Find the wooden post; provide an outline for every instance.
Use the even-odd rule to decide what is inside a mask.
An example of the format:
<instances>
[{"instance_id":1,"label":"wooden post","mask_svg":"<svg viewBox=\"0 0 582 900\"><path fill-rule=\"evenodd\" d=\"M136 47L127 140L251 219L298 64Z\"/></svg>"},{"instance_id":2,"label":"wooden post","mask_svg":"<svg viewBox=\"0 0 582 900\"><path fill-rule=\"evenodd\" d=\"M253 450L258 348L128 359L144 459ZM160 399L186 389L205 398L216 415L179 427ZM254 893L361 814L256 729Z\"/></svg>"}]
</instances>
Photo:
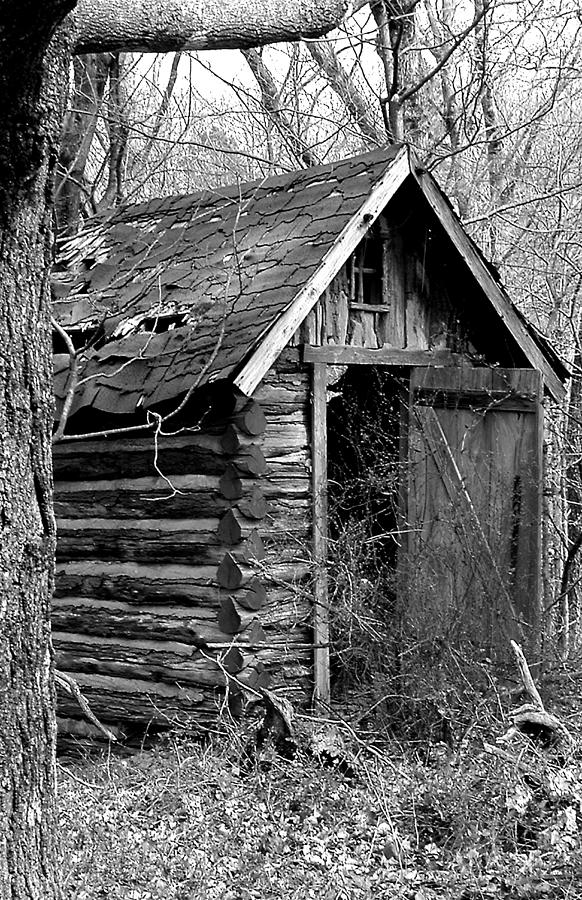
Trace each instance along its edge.
<instances>
[{"instance_id":1,"label":"wooden post","mask_svg":"<svg viewBox=\"0 0 582 900\"><path fill-rule=\"evenodd\" d=\"M327 565L327 369L326 363L314 363L313 368L312 426L312 476L313 498L313 549L315 568L313 626L314 638L314 703L329 704L330 697L329 644L329 619Z\"/></svg>"},{"instance_id":2,"label":"wooden post","mask_svg":"<svg viewBox=\"0 0 582 900\"><path fill-rule=\"evenodd\" d=\"M529 646L529 651L534 657L532 668L536 671L536 663L540 658L540 653L542 645L542 620L544 607L543 596L543 575L542 571L543 561L544 495L546 480L544 468L544 377L539 372L536 388L536 418L535 457L537 463L534 467L534 475L536 479L537 493L537 507L535 513L535 527L533 528L534 542L532 557L535 561L535 571L536 577L532 607L533 616L530 621L531 628Z\"/></svg>"}]
</instances>

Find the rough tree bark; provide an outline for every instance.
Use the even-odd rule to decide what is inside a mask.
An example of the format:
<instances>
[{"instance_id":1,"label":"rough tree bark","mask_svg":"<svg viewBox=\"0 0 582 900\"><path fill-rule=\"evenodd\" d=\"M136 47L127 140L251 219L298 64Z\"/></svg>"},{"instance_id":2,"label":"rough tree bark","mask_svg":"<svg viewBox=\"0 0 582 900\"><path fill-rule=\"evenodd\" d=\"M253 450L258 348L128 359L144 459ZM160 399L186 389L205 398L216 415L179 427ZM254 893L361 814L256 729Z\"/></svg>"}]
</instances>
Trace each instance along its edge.
<instances>
[{"instance_id":1,"label":"rough tree bark","mask_svg":"<svg viewBox=\"0 0 582 900\"><path fill-rule=\"evenodd\" d=\"M4 900L55 900L60 895L53 857L55 728L50 615L55 540L50 449L52 418L52 369L48 283L51 242L52 190L75 25L78 49L114 52L138 48L154 51L186 48L235 47L319 35L340 23L347 9L343 0L306 0L302 5L288 0L271 0L264 6L229 0L169 0L85 0L78 18L63 19L75 7L75 0L2 0L0 9L0 381L0 896Z\"/></svg>"},{"instance_id":2,"label":"rough tree bark","mask_svg":"<svg viewBox=\"0 0 582 900\"><path fill-rule=\"evenodd\" d=\"M50 605L55 537L52 497L50 436L52 413L50 318L48 287L51 206L50 185L56 163L68 70L67 29L61 29L57 39L50 41L55 29L73 5L73 0L46 0L42 3L16 1L2 4L0 24L0 292L0 854L0 897L4 900L51 900L59 895L53 862L55 718L50 637Z\"/></svg>"},{"instance_id":3,"label":"rough tree bark","mask_svg":"<svg viewBox=\"0 0 582 900\"><path fill-rule=\"evenodd\" d=\"M293 2L289 0L269 0L264 5L247 0L204 0L130 0L80 0L76 14L78 38L76 49L78 53L113 51L163 51L214 49L241 49L275 42L296 40L321 36L339 24L348 11L348 0L318 0L314 2Z\"/></svg>"}]
</instances>

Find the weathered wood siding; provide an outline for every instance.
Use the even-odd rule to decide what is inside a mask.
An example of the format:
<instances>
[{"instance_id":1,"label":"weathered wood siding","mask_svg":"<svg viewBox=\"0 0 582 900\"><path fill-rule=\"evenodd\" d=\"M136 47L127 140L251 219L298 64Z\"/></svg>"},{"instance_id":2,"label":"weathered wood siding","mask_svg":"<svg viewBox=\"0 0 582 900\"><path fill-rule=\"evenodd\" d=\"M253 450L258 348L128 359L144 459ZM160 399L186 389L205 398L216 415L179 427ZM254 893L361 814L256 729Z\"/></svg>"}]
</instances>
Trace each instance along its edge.
<instances>
[{"instance_id":1,"label":"weathered wood siding","mask_svg":"<svg viewBox=\"0 0 582 900\"><path fill-rule=\"evenodd\" d=\"M542 380L538 370L468 369L427 369L412 370L408 473L408 508L406 569L408 617L418 630L418 641L443 635L472 641L473 646L505 656L509 651L509 637L527 645L534 654L539 640L541 605L542 426L541 421Z\"/></svg>"},{"instance_id":2,"label":"weathered wood siding","mask_svg":"<svg viewBox=\"0 0 582 900\"><path fill-rule=\"evenodd\" d=\"M317 345L333 344L374 349L384 347L415 350L448 350L474 358L484 355L489 363L511 367L526 365L525 357L509 345L507 335L500 320L493 315L484 296L459 259L448 237L438 222L427 216L411 193L406 191L397 196L331 283L295 335L294 343Z\"/></svg>"},{"instance_id":3,"label":"weathered wood siding","mask_svg":"<svg viewBox=\"0 0 582 900\"><path fill-rule=\"evenodd\" d=\"M153 438L80 440L56 445L54 457L58 536L56 590L53 613L53 637L59 668L75 677L97 715L106 721L154 722L163 724L192 715L201 723L215 719L224 692L225 670L247 685L282 683L298 699L307 689L310 660L309 603L307 596L309 515L306 420L307 376L299 371L297 350L290 361L282 361L257 392L257 398L210 431L159 438L155 466ZM58 709L62 716L80 716L74 701L62 698ZM237 697L236 681L229 681L230 699Z\"/></svg>"}]
</instances>

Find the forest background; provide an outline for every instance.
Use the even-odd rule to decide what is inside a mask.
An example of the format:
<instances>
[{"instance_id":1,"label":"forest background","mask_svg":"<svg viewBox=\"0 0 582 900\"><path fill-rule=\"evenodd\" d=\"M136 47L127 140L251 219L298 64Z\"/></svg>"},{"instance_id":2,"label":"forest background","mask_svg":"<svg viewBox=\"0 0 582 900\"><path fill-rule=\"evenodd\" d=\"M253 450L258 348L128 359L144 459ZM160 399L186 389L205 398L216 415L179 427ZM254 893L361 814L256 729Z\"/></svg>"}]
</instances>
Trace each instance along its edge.
<instances>
[{"instance_id":1,"label":"forest background","mask_svg":"<svg viewBox=\"0 0 582 900\"><path fill-rule=\"evenodd\" d=\"M544 567L545 606L563 655L575 653L580 633L579 556L582 545L580 367L580 146L582 127L579 91L582 20L575 0L469 0L458 2L388 0L358 9L326 38L264 49L206 55L181 51L169 58L117 53L92 54L88 45L74 59L74 86L62 140L55 215L60 237L75 231L84 219L124 202L262 177L406 140L440 181L470 232L501 273L511 295L538 328L557 344L575 375L564 408L551 410L547 447ZM207 897L305 896L308 876L312 895L334 896L442 896L442 885L456 878L456 896L578 896L582 783L576 755L546 757L535 748L516 753L472 745L471 736L499 734L501 723L486 717L478 701L453 753L395 767L369 745L359 763L359 790L322 773L312 756L288 767L277 758L249 774L242 771L243 754L236 742L211 757L175 742L173 764L143 757L128 774L118 765L64 772L59 829L52 816L52 741L50 672L42 652L47 643L49 546L53 536L42 490L45 467L34 470L37 505L21 517L23 532L44 530L42 541L23 544L33 563L14 587L16 614L6 619L2 674L11 660L14 695L2 696L4 779L11 787L0 832L4 849L0 878L7 897L58 897L61 879L68 897L191 897L200 888ZM2 326L12 339L14 378L5 380L9 413L27 406L10 400L14 386L27 388L35 347L14 311L23 308L36 329L34 303L24 303L11 265L11 247L29 255L28 300L42 293L38 247L45 241L41 208L31 246L18 245L19 208L38 201L47 169L38 166L34 143L12 145L15 99L29 103L30 78L16 91L14 53L29 59L4 26L1 97L7 109L2 161L4 168L4 290L15 288ZM11 485L31 482L29 452L21 471L9 471L1 492L10 498ZM491 680L493 707L507 711L512 700ZM5 573L13 567L16 542L4 544ZM54 25L66 10L48 2L46 18ZM28 438L4 442L16 461ZM60 842L59 877L53 876L53 840ZM31 434L49 407L32 414ZM37 630L31 610L41 609L43 618ZM30 622L28 636L10 626Z\"/></svg>"}]
</instances>

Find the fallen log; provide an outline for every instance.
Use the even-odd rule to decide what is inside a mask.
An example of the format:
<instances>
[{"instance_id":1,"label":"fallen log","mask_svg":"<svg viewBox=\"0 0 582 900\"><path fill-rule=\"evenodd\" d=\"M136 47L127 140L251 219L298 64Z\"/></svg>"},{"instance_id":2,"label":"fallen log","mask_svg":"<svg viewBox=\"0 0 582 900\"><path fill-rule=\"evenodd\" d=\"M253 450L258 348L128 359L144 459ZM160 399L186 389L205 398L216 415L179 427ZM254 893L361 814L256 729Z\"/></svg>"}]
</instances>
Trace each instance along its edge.
<instances>
[{"instance_id":1,"label":"fallen log","mask_svg":"<svg viewBox=\"0 0 582 900\"><path fill-rule=\"evenodd\" d=\"M574 742L568 730L558 718L546 710L540 694L535 684L525 656L521 648L515 641L511 640L511 645L515 655L517 664L524 690L530 702L524 704L510 713L511 726L505 734L500 738L498 742L509 743L518 734L524 735L543 748L553 748L562 749L570 747Z\"/></svg>"}]
</instances>

